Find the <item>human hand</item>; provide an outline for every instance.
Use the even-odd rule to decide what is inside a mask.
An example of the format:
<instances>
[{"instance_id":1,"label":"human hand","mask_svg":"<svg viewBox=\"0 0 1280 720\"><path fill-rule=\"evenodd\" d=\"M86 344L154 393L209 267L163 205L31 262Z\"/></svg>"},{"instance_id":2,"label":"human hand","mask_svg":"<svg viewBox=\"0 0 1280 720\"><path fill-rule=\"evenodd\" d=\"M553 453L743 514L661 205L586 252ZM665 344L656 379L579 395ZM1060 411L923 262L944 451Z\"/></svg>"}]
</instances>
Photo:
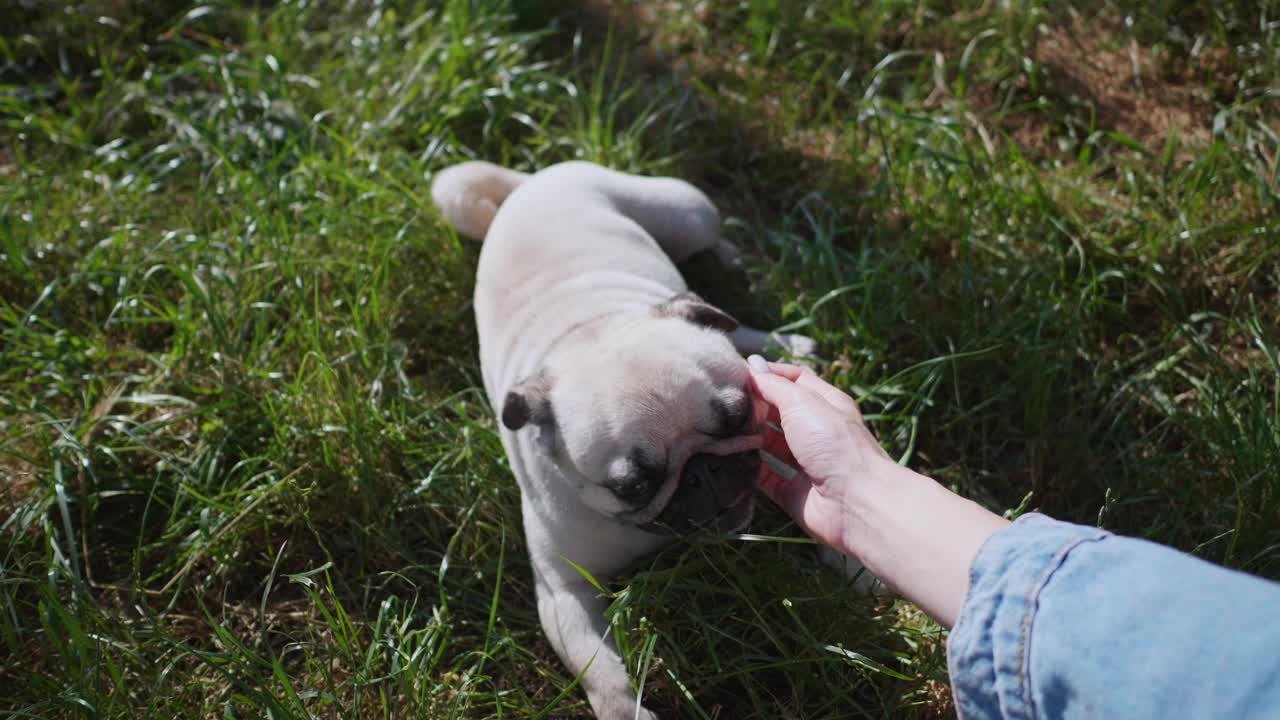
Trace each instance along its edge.
<instances>
[{"instance_id":1,"label":"human hand","mask_svg":"<svg viewBox=\"0 0 1280 720\"><path fill-rule=\"evenodd\" d=\"M799 471L792 474L763 462L759 487L813 538L853 555L853 531L861 497L865 497L872 479L883 476L881 470L896 465L869 431L853 399L815 375L810 369L778 363L767 363L757 355L749 358L752 386L757 396L769 405L768 419L782 428L782 432L766 427L763 449Z\"/></svg>"}]
</instances>

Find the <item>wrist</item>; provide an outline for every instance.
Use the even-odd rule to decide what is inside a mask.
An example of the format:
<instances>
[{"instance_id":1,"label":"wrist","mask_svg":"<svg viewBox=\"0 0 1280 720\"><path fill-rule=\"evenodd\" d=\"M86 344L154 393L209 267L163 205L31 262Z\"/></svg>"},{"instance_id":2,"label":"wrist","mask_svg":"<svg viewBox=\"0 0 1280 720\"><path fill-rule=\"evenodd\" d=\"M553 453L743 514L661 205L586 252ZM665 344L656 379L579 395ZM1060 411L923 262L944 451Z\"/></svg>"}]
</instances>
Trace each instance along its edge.
<instances>
[{"instance_id":1,"label":"wrist","mask_svg":"<svg viewBox=\"0 0 1280 720\"><path fill-rule=\"evenodd\" d=\"M928 478L920 475L888 458L875 458L872 464L844 481L844 486L850 489L845 501L850 522L843 535L841 551L867 562L864 557L874 544L881 544L885 536L890 533L895 518L910 507L911 503L907 496L925 491L923 485L934 483Z\"/></svg>"},{"instance_id":2,"label":"wrist","mask_svg":"<svg viewBox=\"0 0 1280 720\"><path fill-rule=\"evenodd\" d=\"M860 493L847 538L848 548L872 573L946 627L953 626L968 589L969 568L980 547L991 535L1007 526L1009 522L973 502L953 493L932 479L888 461L889 465L868 474L872 479Z\"/></svg>"}]
</instances>

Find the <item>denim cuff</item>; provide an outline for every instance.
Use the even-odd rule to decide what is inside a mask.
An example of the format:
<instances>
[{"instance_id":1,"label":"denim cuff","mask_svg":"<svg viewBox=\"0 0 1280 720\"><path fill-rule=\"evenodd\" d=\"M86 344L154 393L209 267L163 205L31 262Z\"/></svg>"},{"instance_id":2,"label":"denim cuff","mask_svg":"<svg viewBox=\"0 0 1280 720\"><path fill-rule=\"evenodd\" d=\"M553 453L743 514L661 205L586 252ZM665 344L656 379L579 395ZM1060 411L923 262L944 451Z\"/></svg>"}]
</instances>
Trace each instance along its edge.
<instances>
[{"instance_id":1,"label":"denim cuff","mask_svg":"<svg viewBox=\"0 0 1280 720\"><path fill-rule=\"evenodd\" d=\"M1029 680L1029 639L1040 592L1076 546L1110 536L1106 531L1060 522L1034 512L1023 516L988 539L977 553L970 570L970 585L961 612L948 640L948 661L956 710L961 719L1006 718L1013 720L1032 720L1034 712Z\"/></svg>"}]
</instances>

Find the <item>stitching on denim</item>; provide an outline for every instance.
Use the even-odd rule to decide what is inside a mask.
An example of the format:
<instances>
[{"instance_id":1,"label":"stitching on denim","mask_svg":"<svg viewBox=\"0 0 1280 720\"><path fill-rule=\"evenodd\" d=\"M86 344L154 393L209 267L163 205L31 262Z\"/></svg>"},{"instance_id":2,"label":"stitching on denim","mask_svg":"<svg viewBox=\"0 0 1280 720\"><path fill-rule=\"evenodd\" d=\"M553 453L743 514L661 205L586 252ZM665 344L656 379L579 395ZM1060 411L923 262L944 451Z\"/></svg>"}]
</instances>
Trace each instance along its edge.
<instances>
[{"instance_id":1,"label":"stitching on denim","mask_svg":"<svg viewBox=\"0 0 1280 720\"><path fill-rule=\"evenodd\" d=\"M952 679L963 676L957 670L964 666L972 666L975 661L971 658L953 658L950 650L951 640L956 637L955 629L962 628L969 632L960 633L961 640L966 640L966 635L974 635L975 631L968 630L980 621L973 591L978 585L980 559L988 547L995 545L1000 535L1013 528L1013 523L985 539L980 545L972 560L968 575L969 589L962 603L960 612L948 638L948 672ZM995 680L998 674L995 661L995 650L993 646L989 659L991 667L985 678L998 702L998 693ZM985 616L988 622L976 629L977 633L990 635L992 630L997 624L995 617L998 609L992 608ZM958 720L966 720L962 702L955 702L955 708ZM963 684L953 683L953 692L964 692ZM973 654L967 649L959 652L965 655Z\"/></svg>"},{"instance_id":2,"label":"stitching on denim","mask_svg":"<svg viewBox=\"0 0 1280 720\"><path fill-rule=\"evenodd\" d=\"M957 645L958 654L953 655L948 651L948 667L953 679L972 675L967 682L956 682L953 686L957 696L956 709L958 720L967 720L964 705L970 689L984 699L978 705L993 701L998 708L1003 705L998 679L1002 672L997 659L1001 654L994 638L1002 624L1000 617L1008 612L1005 607L1019 596L1000 590L1008 568L1017 562L1006 548L1000 547L1007 537L1018 534L1019 529L1033 526L1032 519L1053 521L1049 518L1038 514L1028 514L984 540L975 554L969 573L970 586L948 644L955 639L965 643L963 647ZM975 591L985 583L978 582L983 574L990 576L994 573L999 576L986 581L986 585L995 584L994 597L976 595ZM990 560L984 560L984 553L995 553L994 557L999 559L1000 570L992 570ZM979 662L985 662L987 666L980 679L972 676ZM1018 548L1021 543L1012 543L1011 548Z\"/></svg>"},{"instance_id":3,"label":"stitching on denim","mask_svg":"<svg viewBox=\"0 0 1280 720\"><path fill-rule=\"evenodd\" d=\"M991 547L997 547L1007 534L1017 528L1027 527L1033 519L1053 520L1037 513L1028 513L984 540L976 551L969 570L969 590L963 602L955 625L952 629L952 638L956 628L964 628L967 632L961 634L962 641L968 635L980 638L984 635L994 637L994 629L999 626L1000 605L1006 604L1007 599L1003 600L996 606L985 608L985 612L979 617L979 607L972 591L979 585L978 581L984 553ZM991 689L992 698L998 705L1000 695L996 680L1000 673L996 659L997 648L992 643L988 643L991 651L981 653L989 663L989 668L983 679L986 683L974 683L978 687L985 685ZM976 661L971 657L958 658L953 669L951 655L948 651L948 669L953 679L963 675L952 671L963 666L972 667ZM955 704L958 720L966 720L961 702ZM965 683L954 683L953 688L963 693ZM970 630L980 619L984 621L977 628ZM965 649L963 655L972 655L972 651ZM1001 551L998 556L1008 554Z\"/></svg>"},{"instance_id":4,"label":"stitching on denim","mask_svg":"<svg viewBox=\"0 0 1280 720\"><path fill-rule=\"evenodd\" d=\"M1018 657L1019 655L1018 680L1021 698L1027 709L1026 717L1033 719L1037 717L1034 697L1031 691L1031 679L1029 669L1029 650L1034 622L1038 609L1038 601L1041 593L1054 574L1064 565L1068 555L1078 547L1086 543L1098 542L1112 536L1107 531L1090 528L1094 532L1090 536L1073 538L1057 550L1042 576L1029 588L1028 594L1024 599L1024 613L1019 640Z\"/></svg>"},{"instance_id":5,"label":"stitching on denim","mask_svg":"<svg viewBox=\"0 0 1280 720\"><path fill-rule=\"evenodd\" d=\"M993 636L1000 612L999 603L992 603L988 597L979 598L978 591L983 585L980 581L983 571L983 555L987 548L997 545L999 536L1010 530L1012 525L995 533L981 544L969 567L969 588L948 639L948 671L952 680L957 720L968 720L965 711L966 700L974 700L970 695L977 693L979 706L992 699L999 704L999 694L996 681L999 672L995 660L996 650L992 642L983 643L981 638ZM977 665L984 660L987 666L980 679L976 677ZM990 688L990 698L984 698L982 688ZM956 682L967 677L968 681Z\"/></svg>"}]
</instances>

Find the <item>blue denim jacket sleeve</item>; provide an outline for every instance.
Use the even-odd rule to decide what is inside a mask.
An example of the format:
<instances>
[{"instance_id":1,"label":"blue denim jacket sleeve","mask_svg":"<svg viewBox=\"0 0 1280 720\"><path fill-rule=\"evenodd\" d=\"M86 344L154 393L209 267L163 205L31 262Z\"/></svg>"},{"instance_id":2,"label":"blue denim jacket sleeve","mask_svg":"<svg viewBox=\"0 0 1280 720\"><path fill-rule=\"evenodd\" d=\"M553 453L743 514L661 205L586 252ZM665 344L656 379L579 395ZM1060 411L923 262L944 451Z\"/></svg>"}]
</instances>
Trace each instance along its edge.
<instances>
[{"instance_id":1,"label":"blue denim jacket sleeve","mask_svg":"<svg viewBox=\"0 0 1280 720\"><path fill-rule=\"evenodd\" d=\"M958 714L965 720L1005 718L1010 720L1108 718L1132 720L1280 718L1280 585L1223 568L1160 545L1029 514L990 538L978 553L971 568L970 589L948 643L948 662Z\"/></svg>"}]
</instances>

